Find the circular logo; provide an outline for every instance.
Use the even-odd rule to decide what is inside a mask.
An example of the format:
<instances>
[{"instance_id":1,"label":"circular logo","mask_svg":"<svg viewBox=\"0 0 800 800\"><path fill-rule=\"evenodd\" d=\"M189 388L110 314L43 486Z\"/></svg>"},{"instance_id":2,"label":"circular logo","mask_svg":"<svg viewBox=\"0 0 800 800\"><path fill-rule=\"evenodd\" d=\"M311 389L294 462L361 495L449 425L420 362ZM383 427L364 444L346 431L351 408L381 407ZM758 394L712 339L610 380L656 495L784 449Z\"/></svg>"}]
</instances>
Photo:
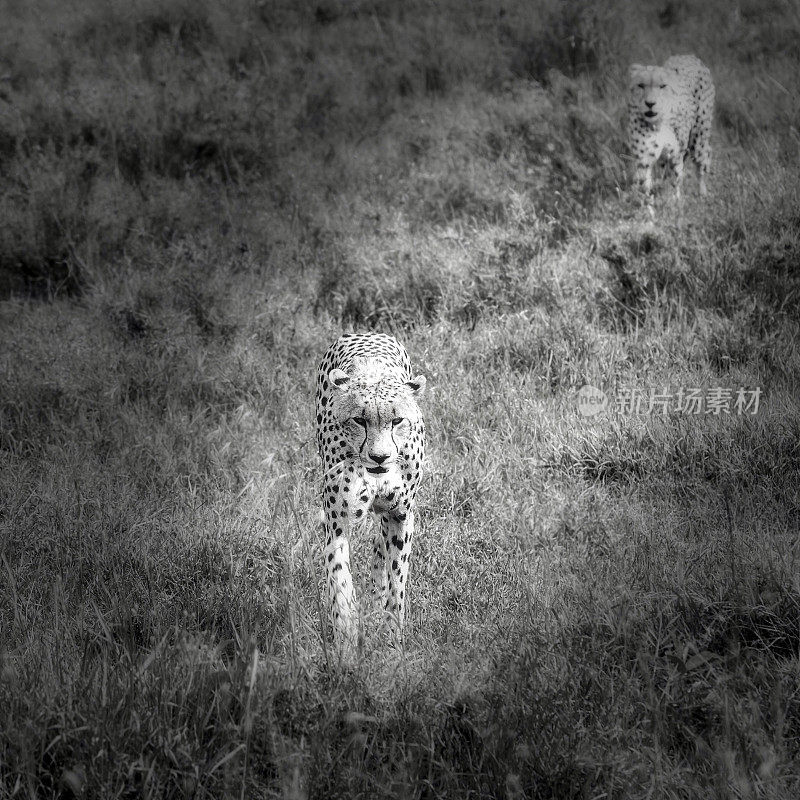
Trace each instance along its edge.
<instances>
[{"instance_id":1,"label":"circular logo","mask_svg":"<svg viewBox=\"0 0 800 800\"><path fill-rule=\"evenodd\" d=\"M578 412L583 416L593 416L604 410L608 405L608 399L605 393L598 388L587 384L582 387L576 394L576 403Z\"/></svg>"}]
</instances>

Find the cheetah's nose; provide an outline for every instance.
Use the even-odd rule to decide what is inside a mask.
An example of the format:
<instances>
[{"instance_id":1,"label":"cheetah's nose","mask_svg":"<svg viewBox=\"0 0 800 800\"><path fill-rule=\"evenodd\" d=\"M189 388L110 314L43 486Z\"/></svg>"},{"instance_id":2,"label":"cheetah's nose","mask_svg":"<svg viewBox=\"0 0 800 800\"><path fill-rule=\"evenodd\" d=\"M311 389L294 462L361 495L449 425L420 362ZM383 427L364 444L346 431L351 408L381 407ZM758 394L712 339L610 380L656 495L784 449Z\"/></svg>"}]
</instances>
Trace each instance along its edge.
<instances>
[{"instance_id":1,"label":"cheetah's nose","mask_svg":"<svg viewBox=\"0 0 800 800\"><path fill-rule=\"evenodd\" d=\"M655 105L655 101L645 101L645 105L649 108L651 108Z\"/></svg>"},{"instance_id":2,"label":"cheetah's nose","mask_svg":"<svg viewBox=\"0 0 800 800\"><path fill-rule=\"evenodd\" d=\"M388 457L388 455L380 455L369 453L369 456L371 460L378 464L382 464Z\"/></svg>"}]
</instances>

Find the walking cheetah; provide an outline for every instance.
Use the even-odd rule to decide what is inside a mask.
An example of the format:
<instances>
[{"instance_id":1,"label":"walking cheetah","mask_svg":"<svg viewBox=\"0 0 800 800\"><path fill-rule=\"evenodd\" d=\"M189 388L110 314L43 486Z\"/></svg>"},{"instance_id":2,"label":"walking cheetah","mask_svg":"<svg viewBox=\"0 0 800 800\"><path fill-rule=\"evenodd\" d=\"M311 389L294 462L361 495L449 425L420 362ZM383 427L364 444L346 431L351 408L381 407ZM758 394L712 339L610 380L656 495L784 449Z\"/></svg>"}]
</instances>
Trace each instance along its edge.
<instances>
[{"instance_id":1,"label":"walking cheetah","mask_svg":"<svg viewBox=\"0 0 800 800\"><path fill-rule=\"evenodd\" d=\"M715 91L710 72L698 58L692 55L670 57L662 67L633 64L630 68L630 92L628 106L628 135L629 147L636 160L636 176L639 187L645 191L649 209L652 201L652 168L660 156L664 155L673 175L676 197L680 198L685 160L690 154L697 168L700 194L706 195L706 175L710 167L711 153L710 139Z\"/></svg>"},{"instance_id":2,"label":"walking cheetah","mask_svg":"<svg viewBox=\"0 0 800 800\"><path fill-rule=\"evenodd\" d=\"M323 497L326 567L330 614L336 642L346 656L352 656L357 640L354 588L350 568L349 537L352 527L371 511L379 524L374 540L371 589L374 600L383 609L396 636L403 634L406 586L414 528L415 498L421 477L424 448L424 421L416 400L423 392L427 381L423 375L412 377L409 357L404 347L391 336L375 333L342 335L327 351L318 370L316 398L316 438L324 470Z\"/></svg>"}]
</instances>

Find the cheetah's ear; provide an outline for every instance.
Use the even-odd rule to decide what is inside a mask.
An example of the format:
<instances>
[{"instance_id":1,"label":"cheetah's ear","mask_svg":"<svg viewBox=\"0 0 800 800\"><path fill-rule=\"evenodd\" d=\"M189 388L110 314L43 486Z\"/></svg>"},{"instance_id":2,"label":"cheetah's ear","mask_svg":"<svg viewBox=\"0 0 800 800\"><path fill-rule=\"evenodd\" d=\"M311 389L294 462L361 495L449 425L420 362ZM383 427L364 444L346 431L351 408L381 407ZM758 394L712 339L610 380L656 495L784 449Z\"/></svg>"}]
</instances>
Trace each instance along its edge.
<instances>
[{"instance_id":1,"label":"cheetah's ear","mask_svg":"<svg viewBox=\"0 0 800 800\"><path fill-rule=\"evenodd\" d=\"M335 387L342 390L346 388L350 381L350 377L347 373L340 369L336 368L331 370L328 375L330 383Z\"/></svg>"},{"instance_id":2,"label":"cheetah's ear","mask_svg":"<svg viewBox=\"0 0 800 800\"><path fill-rule=\"evenodd\" d=\"M422 395L426 386L426 377L423 375L419 375L406 382L406 385L410 388L413 395L418 396Z\"/></svg>"}]
</instances>

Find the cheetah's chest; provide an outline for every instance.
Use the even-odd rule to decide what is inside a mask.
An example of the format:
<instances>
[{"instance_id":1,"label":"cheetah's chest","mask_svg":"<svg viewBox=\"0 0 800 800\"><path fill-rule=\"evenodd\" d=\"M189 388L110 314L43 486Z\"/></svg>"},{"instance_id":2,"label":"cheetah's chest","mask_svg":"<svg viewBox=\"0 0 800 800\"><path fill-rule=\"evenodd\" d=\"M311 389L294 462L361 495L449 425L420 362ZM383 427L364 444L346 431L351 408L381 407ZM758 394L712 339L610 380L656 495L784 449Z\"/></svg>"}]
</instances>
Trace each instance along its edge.
<instances>
[{"instance_id":1,"label":"cheetah's chest","mask_svg":"<svg viewBox=\"0 0 800 800\"><path fill-rule=\"evenodd\" d=\"M674 130L668 125L662 125L659 129L646 131L642 135L641 148L652 158L657 158L663 154L669 154L680 150L680 144Z\"/></svg>"}]
</instances>

